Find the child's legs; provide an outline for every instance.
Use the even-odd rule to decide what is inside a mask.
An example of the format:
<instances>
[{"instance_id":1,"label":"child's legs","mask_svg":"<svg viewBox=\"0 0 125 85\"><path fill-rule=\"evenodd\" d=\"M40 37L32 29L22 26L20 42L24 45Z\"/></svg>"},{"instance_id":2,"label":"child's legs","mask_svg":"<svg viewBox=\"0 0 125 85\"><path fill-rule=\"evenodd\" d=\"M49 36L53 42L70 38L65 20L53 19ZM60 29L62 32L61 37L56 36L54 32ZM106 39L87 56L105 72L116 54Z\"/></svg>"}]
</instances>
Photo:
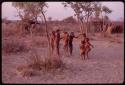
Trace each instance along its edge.
<instances>
[{"instance_id":1,"label":"child's legs","mask_svg":"<svg viewBox=\"0 0 125 85\"><path fill-rule=\"evenodd\" d=\"M91 50L91 48L88 48L86 54L87 56L85 57L89 58L88 55Z\"/></svg>"},{"instance_id":2,"label":"child's legs","mask_svg":"<svg viewBox=\"0 0 125 85\"><path fill-rule=\"evenodd\" d=\"M70 55L72 55L73 47L72 43L71 45L70 43L69 48Z\"/></svg>"},{"instance_id":3,"label":"child's legs","mask_svg":"<svg viewBox=\"0 0 125 85\"><path fill-rule=\"evenodd\" d=\"M64 50L65 56L67 52L68 54L68 45L65 44L64 46Z\"/></svg>"},{"instance_id":4,"label":"child's legs","mask_svg":"<svg viewBox=\"0 0 125 85\"><path fill-rule=\"evenodd\" d=\"M59 56L59 44L57 44L56 47L56 52Z\"/></svg>"}]
</instances>

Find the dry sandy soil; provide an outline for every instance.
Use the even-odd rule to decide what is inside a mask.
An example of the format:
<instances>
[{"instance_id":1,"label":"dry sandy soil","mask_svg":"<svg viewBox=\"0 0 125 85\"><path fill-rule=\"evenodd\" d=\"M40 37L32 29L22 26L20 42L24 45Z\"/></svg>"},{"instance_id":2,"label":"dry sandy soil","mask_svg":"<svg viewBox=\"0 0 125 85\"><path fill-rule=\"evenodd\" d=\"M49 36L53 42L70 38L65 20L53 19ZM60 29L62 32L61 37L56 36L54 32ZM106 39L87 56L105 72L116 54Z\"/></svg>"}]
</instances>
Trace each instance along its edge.
<instances>
[{"instance_id":1,"label":"dry sandy soil","mask_svg":"<svg viewBox=\"0 0 125 85\"><path fill-rule=\"evenodd\" d=\"M48 73L41 70L40 71L36 71L36 75L26 78L16 74L16 67L20 65L25 62L22 57L25 57L29 54L25 53L21 53L5 55L2 55L2 82L5 83L122 83L124 79L124 41L123 36L121 39L120 37L121 43L111 42L110 43L109 39L101 39L97 37L94 37L94 40L91 40L91 42L94 46L94 47L90 53L89 55L89 59L87 60L81 60L79 53L79 43L78 39L74 39L74 43L73 41L74 46L73 55L69 57L63 56L62 57L63 62L65 63L65 68L61 71L62 70L58 70L52 73L50 72ZM46 49L39 46L39 49L37 46L38 53L43 57L45 56L47 52ZM63 55L62 43L61 46L61 54Z\"/></svg>"}]
</instances>

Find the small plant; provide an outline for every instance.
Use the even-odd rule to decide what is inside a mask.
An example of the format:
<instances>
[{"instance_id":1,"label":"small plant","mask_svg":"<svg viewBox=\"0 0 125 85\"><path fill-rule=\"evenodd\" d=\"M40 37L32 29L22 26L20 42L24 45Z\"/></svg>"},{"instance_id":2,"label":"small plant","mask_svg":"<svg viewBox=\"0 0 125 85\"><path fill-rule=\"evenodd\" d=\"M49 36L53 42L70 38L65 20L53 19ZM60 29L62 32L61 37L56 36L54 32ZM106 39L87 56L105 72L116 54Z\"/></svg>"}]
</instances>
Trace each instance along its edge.
<instances>
[{"instance_id":1,"label":"small plant","mask_svg":"<svg viewBox=\"0 0 125 85\"><path fill-rule=\"evenodd\" d=\"M28 77L33 75L33 69L32 71L29 67L29 65L22 65L16 68L16 72L19 76L20 75L24 77Z\"/></svg>"},{"instance_id":2,"label":"small plant","mask_svg":"<svg viewBox=\"0 0 125 85\"><path fill-rule=\"evenodd\" d=\"M44 62L44 66L45 70L50 71L48 70L60 68L63 64L63 63L60 59L56 58L46 58Z\"/></svg>"},{"instance_id":3,"label":"small plant","mask_svg":"<svg viewBox=\"0 0 125 85\"><path fill-rule=\"evenodd\" d=\"M46 57L48 58L43 58L36 53L34 52L36 51L34 51L30 53L30 56L23 58L25 59L27 63L26 66L28 66L28 68L30 68L34 70L40 70L49 71L60 68L62 67L63 63L64 62L60 61L62 60L54 57L48 57L50 58Z\"/></svg>"}]
</instances>

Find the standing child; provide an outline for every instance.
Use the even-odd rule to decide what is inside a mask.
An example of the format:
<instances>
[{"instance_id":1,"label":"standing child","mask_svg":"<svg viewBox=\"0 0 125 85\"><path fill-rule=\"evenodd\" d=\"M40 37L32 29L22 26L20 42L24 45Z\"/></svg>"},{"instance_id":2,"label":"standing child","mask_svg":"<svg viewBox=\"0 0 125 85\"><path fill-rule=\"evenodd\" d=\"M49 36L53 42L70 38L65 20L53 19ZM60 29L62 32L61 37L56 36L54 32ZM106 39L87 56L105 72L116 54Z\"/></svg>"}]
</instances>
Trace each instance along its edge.
<instances>
[{"instance_id":1,"label":"standing child","mask_svg":"<svg viewBox=\"0 0 125 85\"><path fill-rule=\"evenodd\" d=\"M68 44L69 48L70 55L72 55L73 48L73 44L72 43L74 38L76 38L78 37L75 37L74 32L71 32L69 36L69 42L68 40L69 46Z\"/></svg>"},{"instance_id":2,"label":"standing child","mask_svg":"<svg viewBox=\"0 0 125 85\"><path fill-rule=\"evenodd\" d=\"M56 52L59 57L60 55L60 49L59 51L60 47L59 44L60 46L60 38L61 40L60 35L60 30L58 28L55 33L55 42Z\"/></svg>"},{"instance_id":3,"label":"standing child","mask_svg":"<svg viewBox=\"0 0 125 85\"><path fill-rule=\"evenodd\" d=\"M88 59L88 54L91 50L91 46L92 47L94 46L89 42L89 38L86 38L85 43L85 47L86 51L85 52L87 56Z\"/></svg>"},{"instance_id":4,"label":"standing child","mask_svg":"<svg viewBox=\"0 0 125 85\"><path fill-rule=\"evenodd\" d=\"M85 41L83 39L80 44L80 54L82 61L84 56L84 60L85 58L85 50L86 52L85 45Z\"/></svg>"},{"instance_id":5,"label":"standing child","mask_svg":"<svg viewBox=\"0 0 125 85\"><path fill-rule=\"evenodd\" d=\"M63 37L60 39L63 39L64 43L64 47L62 48L64 48L65 56L67 52L68 54L68 44L69 36L68 32L63 32Z\"/></svg>"}]
</instances>

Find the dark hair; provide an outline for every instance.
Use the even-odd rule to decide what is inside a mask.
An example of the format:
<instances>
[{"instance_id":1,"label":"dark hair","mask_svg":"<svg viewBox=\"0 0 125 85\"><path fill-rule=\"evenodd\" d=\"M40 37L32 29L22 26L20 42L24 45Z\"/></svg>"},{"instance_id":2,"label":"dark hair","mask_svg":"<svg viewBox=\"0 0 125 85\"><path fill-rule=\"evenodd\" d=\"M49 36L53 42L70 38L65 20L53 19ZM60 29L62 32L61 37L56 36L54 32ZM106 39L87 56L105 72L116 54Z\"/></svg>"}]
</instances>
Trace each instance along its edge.
<instances>
[{"instance_id":1,"label":"dark hair","mask_svg":"<svg viewBox=\"0 0 125 85\"><path fill-rule=\"evenodd\" d=\"M83 33L83 36L86 37L86 33Z\"/></svg>"},{"instance_id":2,"label":"dark hair","mask_svg":"<svg viewBox=\"0 0 125 85\"><path fill-rule=\"evenodd\" d=\"M66 34L68 32L65 31L62 33Z\"/></svg>"},{"instance_id":3,"label":"dark hair","mask_svg":"<svg viewBox=\"0 0 125 85\"><path fill-rule=\"evenodd\" d=\"M52 31L52 34L55 34L55 31Z\"/></svg>"},{"instance_id":4,"label":"dark hair","mask_svg":"<svg viewBox=\"0 0 125 85\"><path fill-rule=\"evenodd\" d=\"M86 38L86 41L89 41L89 38Z\"/></svg>"},{"instance_id":5,"label":"dark hair","mask_svg":"<svg viewBox=\"0 0 125 85\"><path fill-rule=\"evenodd\" d=\"M52 33L55 33L55 31L52 31Z\"/></svg>"},{"instance_id":6,"label":"dark hair","mask_svg":"<svg viewBox=\"0 0 125 85\"><path fill-rule=\"evenodd\" d=\"M85 44L85 41L83 40L80 42L83 44Z\"/></svg>"},{"instance_id":7,"label":"dark hair","mask_svg":"<svg viewBox=\"0 0 125 85\"><path fill-rule=\"evenodd\" d=\"M74 35L74 32L69 33L72 35Z\"/></svg>"},{"instance_id":8,"label":"dark hair","mask_svg":"<svg viewBox=\"0 0 125 85\"><path fill-rule=\"evenodd\" d=\"M59 32L61 30L57 29L56 32Z\"/></svg>"},{"instance_id":9,"label":"dark hair","mask_svg":"<svg viewBox=\"0 0 125 85\"><path fill-rule=\"evenodd\" d=\"M53 36L57 35L55 33L57 32L54 31L53 30L51 35Z\"/></svg>"}]
</instances>

